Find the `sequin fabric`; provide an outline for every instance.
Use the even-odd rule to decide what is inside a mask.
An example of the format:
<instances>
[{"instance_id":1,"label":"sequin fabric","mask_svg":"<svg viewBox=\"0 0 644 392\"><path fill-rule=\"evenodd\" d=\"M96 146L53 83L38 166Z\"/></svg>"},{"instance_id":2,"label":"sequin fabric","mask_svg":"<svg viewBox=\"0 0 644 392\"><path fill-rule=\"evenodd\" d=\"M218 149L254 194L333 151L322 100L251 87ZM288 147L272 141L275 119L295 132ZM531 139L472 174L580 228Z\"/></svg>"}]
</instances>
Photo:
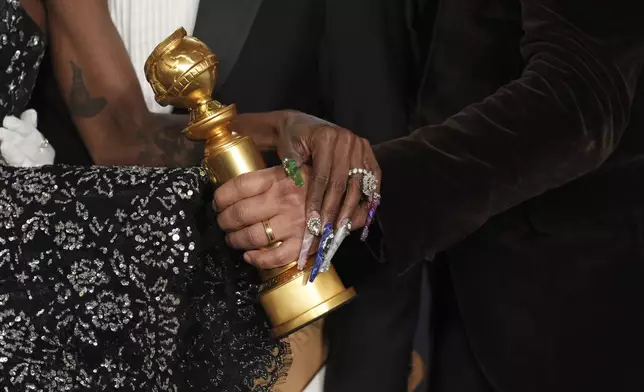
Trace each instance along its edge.
<instances>
[{"instance_id":1,"label":"sequin fabric","mask_svg":"<svg viewBox=\"0 0 644 392\"><path fill-rule=\"evenodd\" d=\"M0 168L0 391L172 391L268 391L285 376L290 360L289 344L271 339L265 316L257 302L258 288L255 271L224 245L222 234L214 224L206 179L198 169L119 168L50 166L36 169Z\"/></svg>"},{"instance_id":2,"label":"sequin fabric","mask_svg":"<svg viewBox=\"0 0 644 392\"><path fill-rule=\"evenodd\" d=\"M45 51L45 43L40 28L26 13L20 6L20 0L0 0L0 120L7 115L18 115L25 109L30 97L37 78L39 67Z\"/></svg>"}]
</instances>

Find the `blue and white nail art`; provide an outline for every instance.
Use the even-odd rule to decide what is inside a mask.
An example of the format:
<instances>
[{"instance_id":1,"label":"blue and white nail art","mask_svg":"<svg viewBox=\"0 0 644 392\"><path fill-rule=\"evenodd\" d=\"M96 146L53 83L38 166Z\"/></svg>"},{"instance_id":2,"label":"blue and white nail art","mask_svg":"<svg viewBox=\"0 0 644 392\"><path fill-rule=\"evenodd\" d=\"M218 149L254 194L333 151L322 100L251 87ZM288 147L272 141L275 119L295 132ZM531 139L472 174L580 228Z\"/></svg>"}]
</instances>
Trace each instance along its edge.
<instances>
[{"instance_id":1,"label":"blue and white nail art","mask_svg":"<svg viewBox=\"0 0 644 392\"><path fill-rule=\"evenodd\" d=\"M346 218L341 222L340 228L336 232L332 241L324 257L323 263L319 271L323 273L329 271L331 264L332 259L338 250L340 246L344 240L350 233L352 226L350 219Z\"/></svg>"},{"instance_id":2,"label":"blue and white nail art","mask_svg":"<svg viewBox=\"0 0 644 392\"><path fill-rule=\"evenodd\" d=\"M324 259L327 252L328 251L334 237L333 231L331 223L326 223L323 229L320 242L311 273L309 280L309 282L313 282L316 278L324 262Z\"/></svg>"}]
</instances>

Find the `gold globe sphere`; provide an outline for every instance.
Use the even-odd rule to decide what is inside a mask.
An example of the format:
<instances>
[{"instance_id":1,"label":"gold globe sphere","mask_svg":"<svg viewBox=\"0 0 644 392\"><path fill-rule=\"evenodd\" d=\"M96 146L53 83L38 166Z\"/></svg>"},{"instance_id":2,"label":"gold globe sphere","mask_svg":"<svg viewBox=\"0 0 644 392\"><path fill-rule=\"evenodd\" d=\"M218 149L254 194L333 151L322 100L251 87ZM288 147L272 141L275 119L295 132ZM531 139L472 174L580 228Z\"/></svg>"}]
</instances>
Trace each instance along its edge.
<instances>
[{"instance_id":1,"label":"gold globe sphere","mask_svg":"<svg viewBox=\"0 0 644 392\"><path fill-rule=\"evenodd\" d=\"M157 102L163 106L171 105L181 107L192 107L206 102L210 100L216 81L217 58L203 42L187 35L185 29L180 28L158 45L154 50L145 63L145 75L155 94Z\"/></svg>"}]
</instances>

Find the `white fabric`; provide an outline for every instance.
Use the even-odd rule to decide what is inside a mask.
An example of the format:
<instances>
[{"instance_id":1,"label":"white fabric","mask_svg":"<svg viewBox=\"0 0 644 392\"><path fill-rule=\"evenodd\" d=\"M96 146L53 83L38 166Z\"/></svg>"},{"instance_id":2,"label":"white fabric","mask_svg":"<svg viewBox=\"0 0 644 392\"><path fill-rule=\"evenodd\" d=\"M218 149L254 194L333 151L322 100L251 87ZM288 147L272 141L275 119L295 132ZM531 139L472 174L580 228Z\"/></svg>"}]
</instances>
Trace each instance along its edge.
<instances>
[{"instance_id":1,"label":"white fabric","mask_svg":"<svg viewBox=\"0 0 644 392\"><path fill-rule=\"evenodd\" d=\"M22 167L34 167L53 164L56 152L37 129L37 114L35 110L31 109L23 112L20 118L13 116L6 116L3 120L0 130L0 154L5 161L9 166Z\"/></svg>"},{"instance_id":2,"label":"white fabric","mask_svg":"<svg viewBox=\"0 0 644 392\"><path fill-rule=\"evenodd\" d=\"M130 56L144 95L145 101L150 111L161 113L168 113L172 111L172 107L163 107L156 103L153 92L145 78L144 69L145 62L152 50L164 39L179 27L184 27L190 36L193 32L200 0L107 0L112 19L123 40L126 48Z\"/></svg>"},{"instance_id":3,"label":"white fabric","mask_svg":"<svg viewBox=\"0 0 644 392\"><path fill-rule=\"evenodd\" d=\"M305 388L302 392L323 392L323 388L325 373L326 368L324 366L315 376L311 381Z\"/></svg>"}]
</instances>

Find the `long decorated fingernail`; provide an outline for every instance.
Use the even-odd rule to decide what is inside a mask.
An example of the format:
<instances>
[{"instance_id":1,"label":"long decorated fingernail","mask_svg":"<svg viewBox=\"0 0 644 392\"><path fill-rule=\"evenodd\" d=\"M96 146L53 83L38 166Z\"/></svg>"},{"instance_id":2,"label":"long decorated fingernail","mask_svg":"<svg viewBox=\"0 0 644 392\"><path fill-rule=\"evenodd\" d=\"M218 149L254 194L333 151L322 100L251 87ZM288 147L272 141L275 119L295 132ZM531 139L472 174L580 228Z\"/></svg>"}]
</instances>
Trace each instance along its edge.
<instances>
[{"instance_id":1,"label":"long decorated fingernail","mask_svg":"<svg viewBox=\"0 0 644 392\"><path fill-rule=\"evenodd\" d=\"M380 203L380 194L374 191L369 204L369 209L368 214L365 225L361 234L361 239L363 242L367 239L369 232L369 227L372 223L377 209Z\"/></svg>"},{"instance_id":2,"label":"long decorated fingernail","mask_svg":"<svg viewBox=\"0 0 644 392\"><path fill-rule=\"evenodd\" d=\"M297 264L297 268L302 271L306 265L308 257L308 254L311 248L313 241L314 237L310 233L306 232L303 239L301 248Z\"/></svg>"},{"instance_id":3,"label":"long decorated fingernail","mask_svg":"<svg viewBox=\"0 0 644 392\"><path fill-rule=\"evenodd\" d=\"M304 185L304 181L302 177L300 168L296 164L295 160L288 158L284 158L282 162L285 171L288 177L294 182L296 186L300 187Z\"/></svg>"},{"instance_id":4,"label":"long decorated fingernail","mask_svg":"<svg viewBox=\"0 0 644 392\"><path fill-rule=\"evenodd\" d=\"M332 259L339 248L341 244L344 240L350 233L352 225L350 219L346 218L341 223L340 228L336 232L327 252L325 254L323 263L320 269L320 272L328 272L330 268Z\"/></svg>"},{"instance_id":5,"label":"long decorated fingernail","mask_svg":"<svg viewBox=\"0 0 644 392\"><path fill-rule=\"evenodd\" d=\"M324 261L324 257L329 248L330 244L334 237L331 223L327 223L324 227L322 232L322 236L320 242L316 255L314 263L309 280L309 282L313 282L316 278Z\"/></svg>"}]
</instances>

